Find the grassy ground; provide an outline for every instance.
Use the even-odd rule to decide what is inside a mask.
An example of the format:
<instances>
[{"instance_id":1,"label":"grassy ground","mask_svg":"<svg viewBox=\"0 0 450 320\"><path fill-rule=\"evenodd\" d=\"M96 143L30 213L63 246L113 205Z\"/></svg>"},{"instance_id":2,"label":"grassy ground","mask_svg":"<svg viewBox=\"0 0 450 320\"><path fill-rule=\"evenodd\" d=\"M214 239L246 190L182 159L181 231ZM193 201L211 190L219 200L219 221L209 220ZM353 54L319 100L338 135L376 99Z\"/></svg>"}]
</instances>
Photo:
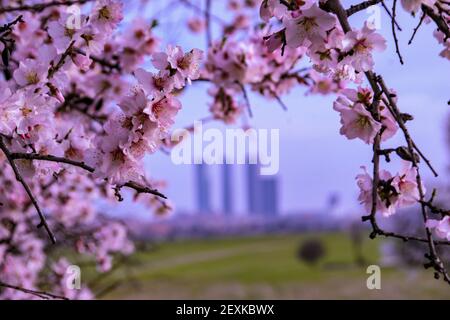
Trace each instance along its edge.
<instances>
[{"instance_id":1,"label":"grassy ground","mask_svg":"<svg viewBox=\"0 0 450 320\"><path fill-rule=\"evenodd\" d=\"M350 240L344 234L324 234L316 236L324 241L327 253L323 260L314 267L298 261L296 254L300 243L311 236L307 235L272 236L207 240L192 240L161 244L150 250L142 250L136 253L128 264L118 269L97 284L98 288L116 288L108 293L102 298L127 299L313 299L317 298L334 299L353 298L357 299L400 298L428 298L450 299L450 290L447 285L433 279L432 273L420 270L401 271L390 268L382 268L382 290L368 290L366 286L366 267L358 267L354 265L353 251ZM378 263L379 256L378 249L380 242L367 240L362 247L368 265Z\"/></svg>"}]
</instances>

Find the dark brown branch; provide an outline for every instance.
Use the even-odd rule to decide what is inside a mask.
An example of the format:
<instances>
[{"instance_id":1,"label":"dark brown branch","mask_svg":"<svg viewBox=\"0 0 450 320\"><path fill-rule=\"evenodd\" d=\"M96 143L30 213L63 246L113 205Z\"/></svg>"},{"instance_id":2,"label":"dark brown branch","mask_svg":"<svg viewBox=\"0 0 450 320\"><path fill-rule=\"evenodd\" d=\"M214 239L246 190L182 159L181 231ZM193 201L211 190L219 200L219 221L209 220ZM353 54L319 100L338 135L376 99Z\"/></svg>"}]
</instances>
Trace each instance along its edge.
<instances>
[{"instance_id":1,"label":"dark brown branch","mask_svg":"<svg viewBox=\"0 0 450 320\"><path fill-rule=\"evenodd\" d=\"M418 30L422 24L424 20L426 15L423 13L418 24L414 29L411 37L409 41L408 40L408 44L409 46L412 42Z\"/></svg>"},{"instance_id":2,"label":"dark brown branch","mask_svg":"<svg viewBox=\"0 0 450 320\"><path fill-rule=\"evenodd\" d=\"M416 178L420 201L423 221L424 221L425 227L426 236L428 240L429 252L429 257L431 265L435 270L435 271L443 275L445 281L450 284L450 277L446 271L443 263L440 259L436 251L435 244L431 231L426 225L428 218L426 210L427 206L423 202L425 198L424 190L423 189L421 176L419 170L418 164L414 156L410 159L414 168L415 166L417 173ZM381 76L377 78L378 82L390 105L393 110L397 116L397 122L403 132L405 139L407 143L410 154L414 154L414 143L400 115L400 112L394 99L393 100L393 96L388 89Z\"/></svg>"},{"instance_id":3,"label":"dark brown branch","mask_svg":"<svg viewBox=\"0 0 450 320\"><path fill-rule=\"evenodd\" d=\"M133 181L129 181L129 182L119 186L119 189L123 187L127 187L135 190L138 194L142 193L146 193L151 194L164 199L167 199L167 197L163 194L158 191L158 190L145 186Z\"/></svg>"},{"instance_id":4,"label":"dark brown branch","mask_svg":"<svg viewBox=\"0 0 450 320\"><path fill-rule=\"evenodd\" d=\"M439 176L437 172L432 165L429 159L427 159L420 149L419 149L414 141L413 140L413 145L415 150L417 151L420 156L425 162L429 168L432 172L435 177L437 177Z\"/></svg>"},{"instance_id":5,"label":"dark brown branch","mask_svg":"<svg viewBox=\"0 0 450 320\"><path fill-rule=\"evenodd\" d=\"M396 16L396 10L397 0L393 0L392 11L391 23L391 27L395 45L397 55L398 55L399 60L402 65L404 64L402 56L400 52L398 40L395 28Z\"/></svg>"},{"instance_id":6,"label":"dark brown branch","mask_svg":"<svg viewBox=\"0 0 450 320\"><path fill-rule=\"evenodd\" d=\"M351 5L346 11L346 13L347 17L348 17L354 14L367 8L377 4L383 1L384 0L368 0L366 1L365 1L355 5Z\"/></svg>"},{"instance_id":7,"label":"dark brown branch","mask_svg":"<svg viewBox=\"0 0 450 320\"><path fill-rule=\"evenodd\" d=\"M56 6L70 6L76 4L83 4L94 1L95 0L68 0L66 1L53 1L45 3L40 3L36 4L28 5L13 6L0 8L0 14L12 12L23 11L27 11L40 12L47 8L53 7Z\"/></svg>"},{"instance_id":8,"label":"dark brown branch","mask_svg":"<svg viewBox=\"0 0 450 320\"><path fill-rule=\"evenodd\" d=\"M23 16L21 15L19 16L11 22L6 24L1 27L0 28L0 33L3 33L8 31L19 22L23 22Z\"/></svg>"},{"instance_id":9,"label":"dark brown branch","mask_svg":"<svg viewBox=\"0 0 450 320\"><path fill-rule=\"evenodd\" d=\"M56 243L56 239L47 222L45 216L41 210L39 205L30 188L26 182L23 178L20 172L15 163L14 157L13 159L9 150L5 144L2 137L0 137L0 149L2 150L15 174L17 181L21 183L31 201L37 212L40 218L40 222L37 228L44 227L49 237L53 244Z\"/></svg>"},{"instance_id":10,"label":"dark brown branch","mask_svg":"<svg viewBox=\"0 0 450 320\"><path fill-rule=\"evenodd\" d=\"M67 158L54 156L52 155L42 155L34 153L10 153L11 158L14 160L37 160L54 162L67 164L81 168L88 171L92 173L96 170L95 169L87 165L83 162L75 161Z\"/></svg>"},{"instance_id":11,"label":"dark brown branch","mask_svg":"<svg viewBox=\"0 0 450 320\"><path fill-rule=\"evenodd\" d=\"M435 23L440 31L444 33L446 39L450 38L450 31L449 27L444 19L439 15L434 12L432 8L424 4L423 3L421 7L423 12L431 18Z\"/></svg>"},{"instance_id":12,"label":"dark brown branch","mask_svg":"<svg viewBox=\"0 0 450 320\"><path fill-rule=\"evenodd\" d=\"M28 289L17 286L11 285L0 281L0 287L2 287L20 291L29 294L33 295L45 300L51 299L66 300L70 300L66 297L57 295L47 292Z\"/></svg>"},{"instance_id":13,"label":"dark brown branch","mask_svg":"<svg viewBox=\"0 0 450 320\"><path fill-rule=\"evenodd\" d=\"M73 47L75 43L75 41L72 41L69 45L68 47L61 56L57 64L55 65L52 64L48 71L48 79L51 79L58 70L63 66L65 62L67 57L72 53Z\"/></svg>"},{"instance_id":14,"label":"dark brown branch","mask_svg":"<svg viewBox=\"0 0 450 320\"><path fill-rule=\"evenodd\" d=\"M392 19L392 17L393 17L391 12L383 0L382 3L381 1L382 6L390 18ZM394 22L398 30L398 31L402 31L401 27L399 25L395 19Z\"/></svg>"}]
</instances>

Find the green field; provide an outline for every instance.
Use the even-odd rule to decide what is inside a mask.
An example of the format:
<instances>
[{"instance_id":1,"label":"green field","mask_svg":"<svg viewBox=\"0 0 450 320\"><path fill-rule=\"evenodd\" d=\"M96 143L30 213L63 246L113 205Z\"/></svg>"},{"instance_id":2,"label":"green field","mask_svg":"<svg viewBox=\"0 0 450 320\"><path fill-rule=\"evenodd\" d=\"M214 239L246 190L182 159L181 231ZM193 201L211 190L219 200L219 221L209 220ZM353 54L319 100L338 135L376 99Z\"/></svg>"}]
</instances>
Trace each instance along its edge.
<instances>
[{"instance_id":1,"label":"green field","mask_svg":"<svg viewBox=\"0 0 450 320\"><path fill-rule=\"evenodd\" d=\"M403 298L446 299L450 298L450 288L441 281L434 280L432 273L421 269L405 270L382 268L381 290L368 290L366 286L366 267L357 267L354 262L352 245L348 237L343 234L314 234L322 240L326 248L326 255L316 266L310 266L300 261L297 257L298 246L310 235L294 235L251 237L227 239L195 240L162 243L137 252L125 264L95 283L96 291L103 291L102 298L107 299L313 299L317 298L334 299L357 298L355 299ZM378 264L380 241L366 240L363 245L364 256L368 264Z\"/></svg>"}]
</instances>

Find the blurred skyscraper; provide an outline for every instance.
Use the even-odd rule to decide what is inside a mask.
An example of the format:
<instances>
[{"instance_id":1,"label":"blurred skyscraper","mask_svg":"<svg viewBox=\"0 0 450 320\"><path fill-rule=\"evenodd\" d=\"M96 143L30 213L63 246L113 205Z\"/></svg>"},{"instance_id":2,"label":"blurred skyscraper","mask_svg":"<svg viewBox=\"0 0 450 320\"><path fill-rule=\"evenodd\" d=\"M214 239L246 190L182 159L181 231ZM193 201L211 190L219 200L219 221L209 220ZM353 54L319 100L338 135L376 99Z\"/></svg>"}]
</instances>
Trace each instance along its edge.
<instances>
[{"instance_id":1,"label":"blurred skyscraper","mask_svg":"<svg viewBox=\"0 0 450 320\"><path fill-rule=\"evenodd\" d=\"M259 189L260 184L259 183L259 164L249 164L248 161L246 165L247 183L247 196L248 214L256 214L260 213L260 199L258 199Z\"/></svg>"},{"instance_id":2,"label":"blurred skyscraper","mask_svg":"<svg viewBox=\"0 0 450 320\"><path fill-rule=\"evenodd\" d=\"M224 163L222 166L223 193L223 210L224 214L228 215L232 214L234 209L233 206L234 197L233 196L233 169L232 165Z\"/></svg>"},{"instance_id":3,"label":"blurred skyscraper","mask_svg":"<svg viewBox=\"0 0 450 320\"><path fill-rule=\"evenodd\" d=\"M249 214L256 215L274 216L278 214L279 209L278 198L278 180L276 176L260 176L260 164L246 164L247 182L247 194L248 210Z\"/></svg>"},{"instance_id":4,"label":"blurred skyscraper","mask_svg":"<svg viewBox=\"0 0 450 320\"><path fill-rule=\"evenodd\" d=\"M266 216L274 216L278 215L278 181L276 177L268 177L260 178L260 188L261 194L260 200L262 205L261 209L261 213Z\"/></svg>"},{"instance_id":5,"label":"blurred skyscraper","mask_svg":"<svg viewBox=\"0 0 450 320\"><path fill-rule=\"evenodd\" d=\"M211 187L208 174L207 165L202 163L195 166L196 167L197 189L197 197L198 211L203 214L211 212L210 191Z\"/></svg>"},{"instance_id":6,"label":"blurred skyscraper","mask_svg":"<svg viewBox=\"0 0 450 320\"><path fill-rule=\"evenodd\" d=\"M226 215L232 215L235 211L235 202L238 197L246 197L247 211L248 215L271 216L275 216L279 214L279 183L277 176L260 176L260 164L249 164L248 161L244 168L246 187L246 192L242 195L235 193L237 189L235 184L236 180L234 176L234 165L225 163L220 165L222 190L221 198L222 202L222 213ZM200 164L195 165L196 179L197 203L198 213L205 214L212 212L212 207L211 203L212 195L212 182L210 178L208 164Z\"/></svg>"}]
</instances>

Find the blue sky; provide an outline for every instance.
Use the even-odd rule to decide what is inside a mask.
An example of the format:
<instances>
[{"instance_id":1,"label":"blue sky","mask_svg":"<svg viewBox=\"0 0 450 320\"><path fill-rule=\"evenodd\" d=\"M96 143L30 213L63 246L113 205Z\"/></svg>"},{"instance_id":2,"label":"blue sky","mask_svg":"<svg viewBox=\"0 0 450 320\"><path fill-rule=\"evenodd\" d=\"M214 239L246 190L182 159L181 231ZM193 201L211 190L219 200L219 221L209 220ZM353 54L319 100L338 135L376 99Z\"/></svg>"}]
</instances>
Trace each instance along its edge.
<instances>
[{"instance_id":1,"label":"blue sky","mask_svg":"<svg viewBox=\"0 0 450 320\"><path fill-rule=\"evenodd\" d=\"M358 140L350 141L339 135L339 115L331 109L335 96L304 96L304 89L296 89L282 99L289 108L288 112L283 111L276 102L267 101L254 94L249 95L255 116L248 123L257 128L280 128L280 178L281 211L287 212L292 211L324 208L328 195L333 192L338 192L341 197L340 211L345 212L357 212L361 210L356 200L358 193L354 178L362 165L370 166L371 147ZM431 160L441 175L439 179L434 179L425 166L422 171L424 178L431 185L449 180L445 170L448 160L448 152L445 145L445 122L448 115L448 105L450 84L449 80L450 70L448 61L438 56L441 47L432 36L433 28L432 24L422 26L411 46L406 45L419 18L413 18L398 7L398 21L403 29L398 35L405 64L400 66L392 39L390 19L382 9L380 33L384 35L388 42L388 47L384 52L375 54L376 72L382 75L389 86L397 91L401 110L414 115L415 121L409 123L410 130L418 145ZM149 176L168 181L166 193L178 210L195 210L194 169L188 165L173 166L168 155L160 153L149 156L146 160ZM174 127L181 128L191 124L194 120L208 115L208 107L207 84L193 84L182 97L183 108ZM161 29L165 42L180 42L186 50L195 47L204 48L204 39L185 36L179 28L172 28L175 24L163 24ZM244 201L245 192L242 168L237 168L236 190L238 211L242 214L245 210ZM219 209L221 193L218 168L211 168L213 183L213 204ZM369 13L363 11L350 18L351 25L360 27ZM396 145L402 142L401 135L397 135L389 144ZM398 163L388 167L393 171L398 167ZM215 123L211 126L222 128L220 124Z\"/></svg>"}]
</instances>

